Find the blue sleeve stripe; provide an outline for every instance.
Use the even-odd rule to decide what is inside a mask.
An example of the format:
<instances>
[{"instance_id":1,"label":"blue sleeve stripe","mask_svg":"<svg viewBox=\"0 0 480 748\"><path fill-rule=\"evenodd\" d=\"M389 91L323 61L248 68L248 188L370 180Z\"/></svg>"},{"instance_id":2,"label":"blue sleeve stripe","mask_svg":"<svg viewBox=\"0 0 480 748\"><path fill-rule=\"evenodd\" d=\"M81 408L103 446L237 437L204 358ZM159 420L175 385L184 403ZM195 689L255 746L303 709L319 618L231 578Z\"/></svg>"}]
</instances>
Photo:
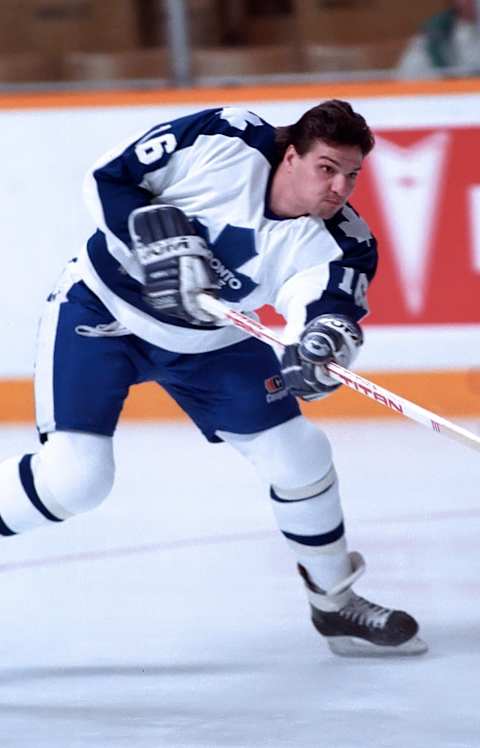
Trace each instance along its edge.
<instances>
[{"instance_id":1,"label":"blue sleeve stripe","mask_svg":"<svg viewBox=\"0 0 480 748\"><path fill-rule=\"evenodd\" d=\"M306 306L306 319L307 323L319 315L328 313L345 315L358 322L367 312L365 308L356 304L353 291L357 286L362 273L370 283L375 275L378 261L377 244L375 237L368 232L368 227L362 222L366 230L366 234L353 232L352 236L348 235L342 227L345 223L345 216L341 211L323 223L342 251L342 258L329 263L329 274L327 286L321 295ZM346 268L353 270L349 283L352 293L342 288ZM358 215L351 205L347 206Z\"/></svg>"},{"instance_id":2,"label":"blue sleeve stripe","mask_svg":"<svg viewBox=\"0 0 480 748\"><path fill-rule=\"evenodd\" d=\"M321 298L311 303L306 306L306 324L322 314L339 314L344 315L357 322L365 316L367 312L363 307L360 307L353 303L352 300L347 298L343 299L328 292L323 293Z\"/></svg>"},{"instance_id":3,"label":"blue sleeve stripe","mask_svg":"<svg viewBox=\"0 0 480 748\"><path fill-rule=\"evenodd\" d=\"M128 217L134 209L150 204L152 194L130 182L115 181L109 174L104 172L101 178L97 178L97 172L93 174L97 184L98 197L102 205L106 225L125 245L131 246L131 240L128 228Z\"/></svg>"}]
</instances>

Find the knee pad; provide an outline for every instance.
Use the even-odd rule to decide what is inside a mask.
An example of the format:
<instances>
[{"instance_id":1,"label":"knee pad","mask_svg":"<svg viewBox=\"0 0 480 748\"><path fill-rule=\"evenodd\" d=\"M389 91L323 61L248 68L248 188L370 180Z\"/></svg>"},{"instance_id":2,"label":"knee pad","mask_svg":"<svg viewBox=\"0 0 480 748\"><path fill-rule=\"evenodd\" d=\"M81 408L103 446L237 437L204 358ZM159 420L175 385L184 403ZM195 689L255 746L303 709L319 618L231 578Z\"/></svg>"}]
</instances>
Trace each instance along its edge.
<instances>
[{"instance_id":1,"label":"knee pad","mask_svg":"<svg viewBox=\"0 0 480 748\"><path fill-rule=\"evenodd\" d=\"M255 434L243 435L226 432L218 432L219 436L233 446L255 466L259 474L271 485L288 490L310 486L328 474L332 467L332 454L330 444L325 434L302 416L298 416L282 424Z\"/></svg>"},{"instance_id":2,"label":"knee pad","mask_svg":"<svg viewBox=\"0 0 480 748\"><path fill-rule=\"evenodd\" d=\"M114 475L113 441L111 437L75 432L51 432L47 441L32 459L32 470L35 486L40 498L51 511L63 518L92 509L100 504L110 492L113 485Z\"/></svg>"}]
</instances>

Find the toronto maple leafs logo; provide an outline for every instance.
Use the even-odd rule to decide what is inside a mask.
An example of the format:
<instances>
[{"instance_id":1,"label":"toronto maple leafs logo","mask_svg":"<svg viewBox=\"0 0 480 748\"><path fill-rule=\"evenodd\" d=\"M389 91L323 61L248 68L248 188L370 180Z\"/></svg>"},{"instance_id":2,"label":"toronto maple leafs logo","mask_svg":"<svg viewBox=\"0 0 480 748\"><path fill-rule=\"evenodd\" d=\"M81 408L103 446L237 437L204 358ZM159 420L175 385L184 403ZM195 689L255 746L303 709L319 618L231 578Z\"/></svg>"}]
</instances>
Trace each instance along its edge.
<instances>
[{"instance_id":1,"label":"toronto maple leafs logo","mask_svg":"<svg viewBox=\"0 0 480 748\"><path fill-rule=\"evenodd\" d=\"M236 107L225 107L220 114L220 118L226 120L231 126L243 131L245 130L248 124L256 126L261 126L262 122L258 116L244 109Z\"/></svg>"},{"instance_id":2,"label":"toronto maple leafs logo","mask_svg":"<svg viewBox=\"0 0 480 748\"><path fill-rule=\"evenodd\" d=\"M219 295L223 299L228 301L237 302L252 292L258 285L249 276L237 270L258 254L256 250L254 233L253 229L234 226L227 224L214 241L210 241L209 229L196 219L192 220L197 232L207 243L211 252L208 262L215 274L220 285Z\"/></svg>"},{"instance_id":3,"label":"toronto maple leafs logo","mask_svg":"<svg viewBox=\"0 0 480 748\"><path fill-rule=\"evenodd\" d=\"M358 243L366 242L369 247L373 237L367 224L352 208L347 205L342 209L342 216L347 219L337 224L347 237L355 239Z\"/></svg>"}]
</instances>

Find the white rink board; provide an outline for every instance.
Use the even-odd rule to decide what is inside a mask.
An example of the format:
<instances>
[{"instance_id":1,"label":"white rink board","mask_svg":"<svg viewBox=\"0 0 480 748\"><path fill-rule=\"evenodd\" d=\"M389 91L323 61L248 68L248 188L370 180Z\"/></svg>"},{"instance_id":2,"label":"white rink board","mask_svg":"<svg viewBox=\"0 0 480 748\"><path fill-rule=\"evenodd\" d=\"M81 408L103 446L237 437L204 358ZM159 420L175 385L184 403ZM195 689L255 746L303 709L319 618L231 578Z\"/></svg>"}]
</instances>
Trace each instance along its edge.
<instances>
[{"instance_id":1,"label":"white rink board","mask_svg":"<svg viewBox=\"0 0 480 748\"><path fill-rule=\"evenodd\" d=\"M94 227L82 202L81 187L85 171L102 153L130 136L155 124L198 109L201 105L165 106L68 108L0 111L2 179L0 185L0 202L4 219L2 226L4 263L0 277L0 317L2 321L1 347L9 353L0 359L0 378L31 376L36 328L43 301L66 260L75 255ZM448 95L350 98L356 109L366 116L373 128L438 127L480 124L480 94ZM263 102L253 100L243 104L275 124L283 124L296 120L307 108L319 102L314 100ZM377 370L394 366L383 346L374 347L373 334L368 368ZM452 366L461 367L467 355L479 356L480 346L457 343L450 361ZM439 368L437 357L443 354L441 342L433 342L425 350L431 351L432 359L424 364L429 368ZM395 367L408 367L412 359L406 356L401 360L395 360ZM221 105L222 101L205 100L205 106ZM478 366L478 360L470 363Z\"/></svg>"},{"instance_id":2,"label":"white rink board","mask_svg":"<svg viewBox=\"0 0 480 748\"><path fill-rule=\"evenodd\" d=\"M425 657L375 661L336 659L309 624L306 599L292 557L274 523L267 492L248 465L226 445L208 445L191 426L120 426L116 443L118 481L111 498L100 508L63 524L2 541L1 727L0 744L6 748L260 748L406 748L477 748L480 743L480 616L478 539L480 534L479 471L477 455L411 423L325 424L333 445L340 479L349 545L365 554L368 567L356 590L381 604L402 606L417 616L431 651ZM0 428L0 457L37 448L32 429ZM479 423L464 424L478 431Z\"/></svg>"}]
</instances>

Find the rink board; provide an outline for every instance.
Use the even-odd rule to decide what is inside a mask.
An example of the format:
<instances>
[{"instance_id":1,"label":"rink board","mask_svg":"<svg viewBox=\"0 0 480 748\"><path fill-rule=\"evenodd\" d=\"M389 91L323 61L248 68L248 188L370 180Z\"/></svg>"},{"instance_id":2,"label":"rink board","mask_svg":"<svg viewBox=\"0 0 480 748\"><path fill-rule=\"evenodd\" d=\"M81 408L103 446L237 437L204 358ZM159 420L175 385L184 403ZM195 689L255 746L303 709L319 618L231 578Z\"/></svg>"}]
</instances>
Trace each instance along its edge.
<instances>
[{"instance_id":1,"label":"rink board","mask_svg":"<svg viewBox=\"0 0 480 748\"><path fill-rule=\"evenodd\" d=\"M226 104L246 106L278 125L295 119L308 107L331 96L349 100L366 117L377 135L377 147L367 161L353 202L370 223L379 240L381 264L369 295L372 313L364 320L367 340L356 370L391 390L445 416L480 415L480 219L480 161L472 156L480 147L480 79L458 81L345 83L182 90L73 92L42 94L15 94L0 96L0 121L3 135L0 152L5 175L0 197L6 218L3 228L9 270L0 277L0 315L4 321L1 339L6 354L0 362L0 422L33 420L31 384L37 323L43 304L65 261L76 254L92 227L81 200L81 183L85 170L100 153L133 132L202 107ZM183 414L157 386L134 387L125 407L124 417L131 419L179 419ZM325 417L382 417L391 415L388 410L354 393L343 391L308 408L308 413ZM261 320L270 326L282 322L267 310Z\"/></svg>"},{"instance_id":2,"label":"rink board","mask_svg":"<svg viewBox=\"0 0 480 748\"><path fill-rule=\"evenodd\" d=\"M390 372L366 373L367 378L392 392L445 417L463 417L480 416L480 369L444 372L433 371L425 372ZM332 396L314 403L302 404L302 410L308 417L329 419L342 418L396 418L397 414L366 397L343 387ZM122 419L145 421L165 420L172 421L186 419L185 414L162 388L152 382L132 387L122 414ZM0 422L31 422L34 418L33 386L30 378L0 381Z\"/></svg>"}]
</instances>

